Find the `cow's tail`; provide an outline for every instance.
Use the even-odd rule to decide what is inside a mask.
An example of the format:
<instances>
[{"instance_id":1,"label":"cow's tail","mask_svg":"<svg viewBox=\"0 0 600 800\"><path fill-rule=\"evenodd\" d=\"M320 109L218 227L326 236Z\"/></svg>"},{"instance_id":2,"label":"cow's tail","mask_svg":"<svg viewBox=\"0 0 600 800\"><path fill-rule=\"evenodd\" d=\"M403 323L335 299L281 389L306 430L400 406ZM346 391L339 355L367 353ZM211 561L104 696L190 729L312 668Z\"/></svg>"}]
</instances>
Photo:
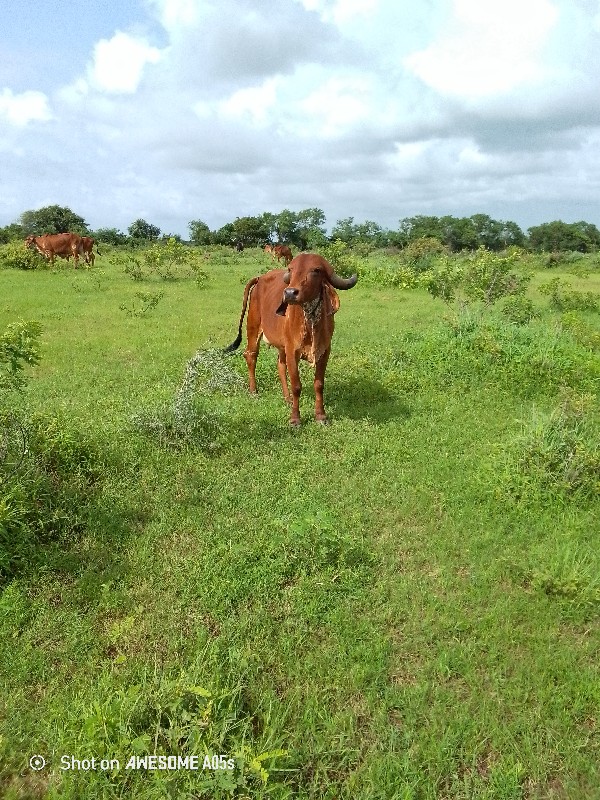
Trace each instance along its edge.
<instances>
[{"instance_id":1,"label":"cow's tail","mask_svg":"<svg viewBox=\"0 0 600 800\"><path fill-rule=\"evenodd\" d=\"M238 330L238 334L234 342L224 349L223 353L229 353L235 351L240 346L242 339L242 327L247 308L249 296L252 289L259 282L259 277L256 277L249 281L245 288L243 300L243 305Z\"/></svg>"},{"instance_id":2,"label":"cow's tail","mask_svg":"<svg viewBox=\"0 0 600 800\"><path fill-rule=\"evenodd\" d=\"M97 241L95 244L96 248L96 251L98 255L101 255L101 251L99 249Z\"/></svg>"}]
</instances>

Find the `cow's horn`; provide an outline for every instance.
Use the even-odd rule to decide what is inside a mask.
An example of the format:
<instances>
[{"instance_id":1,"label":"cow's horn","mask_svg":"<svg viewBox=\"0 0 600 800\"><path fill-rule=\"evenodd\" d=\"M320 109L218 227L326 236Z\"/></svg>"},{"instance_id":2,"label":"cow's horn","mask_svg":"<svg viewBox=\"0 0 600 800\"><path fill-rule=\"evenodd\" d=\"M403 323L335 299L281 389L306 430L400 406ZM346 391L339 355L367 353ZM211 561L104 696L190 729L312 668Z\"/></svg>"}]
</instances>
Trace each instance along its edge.
<instances>
[{"instance_id":1,"label":"cow's horn","mask_svg":"<svg viewBox=\"0 0 600 800\"><path fill-rule=\"evenodd\" d=\"M352 275L350 278L343 278L339 276L333 271L329 278L329 281L334 288L341 290L345 290L353 288L356 285L358 278L357 274Z\"/></svg>"}]
</instances>

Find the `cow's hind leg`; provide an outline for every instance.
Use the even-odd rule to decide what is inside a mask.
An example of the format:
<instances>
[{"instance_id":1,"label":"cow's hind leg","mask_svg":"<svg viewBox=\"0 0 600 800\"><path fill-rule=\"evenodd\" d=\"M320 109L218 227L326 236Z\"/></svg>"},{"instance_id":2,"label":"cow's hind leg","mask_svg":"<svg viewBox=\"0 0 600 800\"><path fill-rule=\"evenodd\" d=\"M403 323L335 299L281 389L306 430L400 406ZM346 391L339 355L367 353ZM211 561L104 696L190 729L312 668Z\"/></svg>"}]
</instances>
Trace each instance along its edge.
<instances>
[{"instance_id":1,"label":"cow's hind leg","mask_svg":"<svg viewBox=\"0 0 600 800\"><path fill-rule=\"evenodd\" d=\"M258 326L253 326L249 319L247 330L247 347L244 353L244 357L248 366L249 380L249 391L254 394L257 393L257 389L255 373L256 364L260 345L260 341L262 337L262 332Z\"/></svg>"}]
</instances>

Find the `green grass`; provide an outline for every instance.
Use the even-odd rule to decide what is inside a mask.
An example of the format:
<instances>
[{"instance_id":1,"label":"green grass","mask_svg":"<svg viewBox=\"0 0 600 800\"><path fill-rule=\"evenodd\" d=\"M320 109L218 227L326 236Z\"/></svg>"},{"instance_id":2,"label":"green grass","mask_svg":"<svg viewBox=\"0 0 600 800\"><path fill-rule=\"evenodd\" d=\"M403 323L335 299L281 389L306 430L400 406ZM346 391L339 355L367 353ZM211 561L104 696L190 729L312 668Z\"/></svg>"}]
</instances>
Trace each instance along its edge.
<instances>
[{"instance_id":1,"label":"green grass","mask_svg":"<svg viewBox=\"0 0 600 800\"><path fill-rule=\"evenodd\" d=\"M265 267L265 256L253 250L236 256L220 250L207 265L208 280L198 287L192 274L170 281L134 281L104 254L91 272L0 270L0 331L20 317L42 323L42 357L15 409L23 419L39 420L21 473L2 477L0 492L39 473L56 488L56 506L66 518L33 541L30 557L17 559L0 595L0 795L6 798L179 798L220 797L538 800L600 798L600 598L598 430L598 315L587 311L563 320L536 288L558 273L577 290L600 292L600 273L579 277L552 269L536 272L529 293L540 315L524 326L511 325L494 312L475 319L464 313L445 325L446 306L423 292L359 285L342 295L324 397L332 423L324 429L313 421L312 371L303 368L302 428L289 430L272 349L262 347L257 370L259 397L245 393L245 360L237 353L222 367L209 359L185 408L185 425L174 427L173 405L187 365L196 352L226 346L236 335L244 282ZM123 766L133 754L220 755L235 759L234 771L130 771ZM121 761L120 770L62 771L62 755ZM139 291L165 295L139 317L122 310ZM38 752L49 761L46 770L31 771L27 759Z\"/></svg>"}]
</instances>

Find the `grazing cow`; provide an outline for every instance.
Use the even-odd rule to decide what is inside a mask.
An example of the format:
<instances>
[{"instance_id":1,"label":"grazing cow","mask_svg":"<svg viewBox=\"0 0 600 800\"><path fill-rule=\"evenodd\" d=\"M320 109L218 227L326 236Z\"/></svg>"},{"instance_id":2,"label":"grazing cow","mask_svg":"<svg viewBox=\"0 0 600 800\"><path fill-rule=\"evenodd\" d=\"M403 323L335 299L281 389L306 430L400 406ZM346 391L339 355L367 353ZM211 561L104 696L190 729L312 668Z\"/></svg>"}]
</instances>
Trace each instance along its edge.
<instances>
[{"instance_id":1,"label":"grazing cow","mask_svg":"<svg viewBox=\"0 0 600 800\"><path fill-rule=\"evenodd\" d=\"M275 257L279 261L283 260L286 266L292 261L293 255L289 247L285 245L278 245L273 246L272 251L273 258L275 261Z\"/></svg>"},{"instance_id":2,"label":"grazing cow","mask_svg":"<svg viewBox=\"0 0 600 800\"><path fill-rule=\"evenodd\" d=\"M244 250L244 243L239 240L235 242L234 247L237 252L243 252Z\"/></svg>"},{"instance_id":3,"label":"grazing cow","mask_svg":"<svg viewBox=\"0 0 600 800\"><path fill-rule=\"evenodd\" d=\"M80 254L84 255L84 260L87 265L93 267L95 260L95 255L93 249L95 244L97 253L101 255L96 242L92 237L82 236L81 239L81 247Z\"/></svg>"},{"instance_id":4,"label":"grazing cow","mask_svg":"<svg viewBox=\"0 0 600 800\"><path fill-rule=\"evenodd\" d=\"M79 255L83 253L81 238L78 234L70 233L63 233L59 234L50 234L37 237L32 235L28 236L25 242L27 247L34 248L46 258L54 267L54 260L56 256L67 259L73 256L74 262L74 267L77 268Z\"/></svg>"},{"instance_id":5,"label":"grazing cow","mask_svg":"<svg viewBox=\"0 0 600 800\"><path fill-rule=\"evenodd\" d=\"M334 289L346 290L356 286L357 276L345 279L336 275L331 265L321 256L313 253L302 253L293 259L286 270L277 269L252 279L245 288L237 339L224 351L230 352L238 348L242 340L242 324L248 307L247 332L247 348L244 354L248 367L250 392L256 393L255 367L261 338L279 350L278 371L285 401L292 404L290 424L295 427L300 425L299 403L301 388L298 366L300 359L306 360L315 367L315 419L323 424L327 422L323 401L324 376L330 352L334 323L333 316L339 308L339 298ZM289 372L291 387L291 397L288 387L287 376Z\"/></svg>"},{"instance_id":6,"label":"grazing cow","mask_svg":"<svg viewBox=\"0 0 600 800\"><path fill-rule=\"evenodd\" d=\"M274 247L271 243L267 243L264 247L264 252L271 255L273 260L275 260L275 257L273 252L274 248Z\"/></svg>"}]
</instances>

